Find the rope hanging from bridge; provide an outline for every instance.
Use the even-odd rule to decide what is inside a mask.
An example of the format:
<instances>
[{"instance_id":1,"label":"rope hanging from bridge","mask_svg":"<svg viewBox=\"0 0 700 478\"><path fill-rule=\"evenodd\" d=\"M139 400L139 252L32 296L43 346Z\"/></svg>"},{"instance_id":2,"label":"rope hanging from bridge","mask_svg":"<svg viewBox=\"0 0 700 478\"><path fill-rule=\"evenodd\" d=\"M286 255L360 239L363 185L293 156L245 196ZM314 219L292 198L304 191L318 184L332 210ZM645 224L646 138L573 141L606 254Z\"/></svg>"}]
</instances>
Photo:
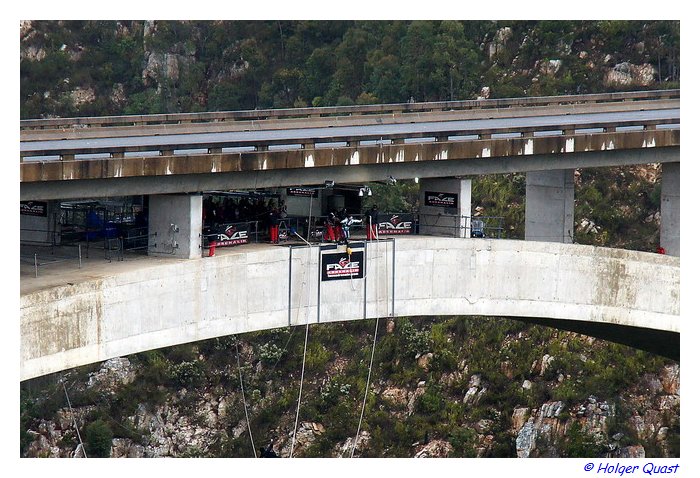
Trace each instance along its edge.
<instances>
[{"instance_id":1,"label":"rope hanging from bridge","mask_svg":"<svg viewBox=\"0 0 700 478\"><path fill-rule=\"evenodd\" d=\"M309 322L309 314L311 295L310 279L311 269L311 251L312 247L310 243L302 238L308 247L307 268L307 272L308 290L306 312L306 325L301 375L298 401L292 440L289 457L292 458L296 439L302 394L305 368L305 362L308 342ZM311 222L311 217L313 196L311 196L309 204L309 213L307 237L309 237L312 225ZM300 234L295 234L301 238ZM316 306L320 308L320 303Z\"/></svg>"},{"instance_id":2,"label":"rope hanging from bridge","mask_svg":"<svg viewBox=\"0 0 700 478\"><path fill-rule=\"evenodd\" d=\"M304 345L300 383L299 394L292 440L289 457L292 458L295 444L299 417L302 394L305 368L305 362L308 343L309 323L309 312L310 304L311 288L309 285L308 290L309 291L307 301L306 325ZM311 277L310 276L311 252L311 247L310 244L308 250L309 252L307 262L307 278ZM320 307L320 303L316 306Z\"/></svg>"},{"instance_id":3,"label":"rope hanging from bridge","mask_svg":"<svg viewBox=\"0 0 700 478\"><path fill-rule=\"evenodd\" d=\"M378 333L379 317L375 318L375 328L370 360L365 391L355 439L352 448L350 457L353 458L359 437L360 432L366 406L366 402L370 384L371 374ZM375 237L373 232L371 218L369 219L370 231L370 244L372 243L374 237L374 244L378 246L378 238ZM378 297L378 274L376 274L376 266L375 268L375 301ZM369 250L365 250L365 257L369 255ZM365 270L365 280L367 280L368 271ZM386 271L388 271L388 267L385 260ZM387 255L385 251L385 256Z\"/></svg>"},{"instance_id":4,"label":"rope hanging from bridge","mask_svg":"<svg viewBox=\"0 0 700 478\"><path fill-rule=\"evenodd\" d=\"M240 363L239 357L238 340L237 336L233 336L235 337L235 342L236 354L239 376L241 390L247 426L249 433L250 438L254 456L256 459L257 457L255 446L250 425L245 396L242 373Z\"/></svg>"},{"instance_id":5,"label":"rope hanging from bridge","mask_svg":"<svg viewBox=\"0 0 700 478\"><path fill-rule=\"evenodd\" d=\"M372 368L373 364L373 360L376 344L378 332L379 319L378 316L375 320L375 327L374 336L368 373L364 397L359 421L356 435L351 452L351 458L353 458L359 437L361 427L364 415L370 382Z\"/></svg>"},{"instance_id":6,"label":"rope hanging from bridge","mask_svg":"<svg viewBox=\"0 0 700 478\"><path fill-rule=\"evenodd\" d=\"M86 450L81 438L75 417L74 413L67 391L64 380L61 381L64 391L68 404L73 422L81 448L83 452L84 457L87 458Z\"/></svg>"}]
</instances>

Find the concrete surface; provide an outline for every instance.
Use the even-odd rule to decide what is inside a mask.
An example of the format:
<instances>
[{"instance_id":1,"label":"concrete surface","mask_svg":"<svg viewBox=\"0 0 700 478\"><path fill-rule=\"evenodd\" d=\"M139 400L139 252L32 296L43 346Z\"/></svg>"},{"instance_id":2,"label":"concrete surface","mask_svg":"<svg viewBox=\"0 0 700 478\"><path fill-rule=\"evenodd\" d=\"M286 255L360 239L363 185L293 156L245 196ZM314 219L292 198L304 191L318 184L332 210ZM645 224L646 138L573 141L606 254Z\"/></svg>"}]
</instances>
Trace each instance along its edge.
<instances>
[{"instance_id":1,"label":"concrete surface","mask_svg":"<svg viewBox=\"0 0 700 478\"><path fill-rule=\"evenodd\" d=\"M257 244L217 250L216 257L188 260L183 259L143 257L93 268L85 266L76 273L45 274L35 279L25 271L21 278L20 317L22 380L90 363L152 349L227 335L316 322L330 322L389 316L394 311L396 316L474 315L539 318L616 325L677 334L680 330L680 258L662 255L567 244L504 240L415 237L396 239L395 279L393 274L391 241L370 244L367 249L366 282L355 279L321 283L319 290L318 248L294 248Z\"/></svg>"}]
</instances>

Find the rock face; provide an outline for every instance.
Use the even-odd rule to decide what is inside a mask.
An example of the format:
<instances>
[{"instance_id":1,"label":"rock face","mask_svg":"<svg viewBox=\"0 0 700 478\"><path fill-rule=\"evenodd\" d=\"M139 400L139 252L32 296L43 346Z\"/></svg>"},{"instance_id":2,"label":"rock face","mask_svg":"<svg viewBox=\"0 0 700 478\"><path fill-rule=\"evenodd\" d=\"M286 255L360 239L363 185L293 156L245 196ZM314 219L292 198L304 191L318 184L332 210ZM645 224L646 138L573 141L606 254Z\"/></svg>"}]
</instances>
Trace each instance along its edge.
<instances>
[{"instance_id":1,"label":"rock face","mask_svg":"<svg viewBox=\"0 0 700 478\"><path fill-rule=\"evenodd\" d=\"M325 431L325 427L321 423L307 422L302 422L299 426L296 435L296 440L294 446L294 454L291 456L298 456L314 442L318 436L322 435ZM290 434L289 439L286 444L282 447L280 452L281 456L288 457L290 454L292 443L292 435Z\"/></svg>"},{"instance_id":2,"label":"rock face","mask_svg":"<svg viewBox=\"0 0 700 478\"><path fill-rule=\"evenodd\" d=\"M304 410L294 436L296 394L286 392L287 374L275 383L259 364L253 343L244 343L239 345L246 368L244 372L253 436L259 441L268 439L279 456L288 457L292 453L298 457L320 455L342 457L355 456L396 456L435 457L470 456L567 457L588 453L592 457L670 457L679 455L680 366L659 359L612 395L603 387L599 396L591 394L584 399L565 398L580 395L581 383L598 390L596 382L582 382L575 369L561 370L562 365L579 360L582 365L602 360L592 348L568 353L546 345L517 362L509 352L486 369L484 363L459 355L440 371L436 358L426 374L413 354L403 356L403 364L414 369L412 376L397 367L397 373L372 380L370 400L357 444L354 434L361 393L343 373L358 365L345 356L337 356L309 379L304 395L306 410L315 410L312 420ZM23 410L23 457L84 457L76 432L112 411L105 408L128 403L112 422L112 457L165 457L250 456L247 418L238 386L236 360L225 361L227 343L219 339L213 344L175 353L157 372L166 376L163 382L156 382L140 402L130 401L124 392L133 390L135 377L140 380L154 372L141 360L113 359L103 363L95 373L71 372L69 392L75 408L49 408L40 400L64 400L60 381L57 394L38 395L35 403L44 415L26 420ZM193 360L205 361L213 350L218 358L207 381L183 381L177 371ZM533 344L525 332L509 333L495 346L502 350ZM557 338L562 346L571 346L572 334L559 333ZM586 336L576 342L583 347L596 345ZM557 358L544 352L556 350ZM391 367L402 364L395 358ZM515 375L508 379L506 369ZM288 405L278 405L283 398Z\"/></svg>"},{"instance_id":3,"label":"rock face","mask_svg":"<svg viewBox=\"0 0 700 478\"><path fill-rule=\"evenodd\" d=\"M513 35L513 30L509 27L503 27L498 30L495 35L493 41L489 44L489 48L488 52L490 60L500 51L504 49L507 42L511 39Z\"/></svg>"},{"instance_id":4,"label":"rock face","mask_svg":"<svg viewBox=\"0 0 700 478\"><path fill-rule=\"evenodd\" d=\"M353 457L358 457L362 456L362 452L365 451L370 443L371 439L369 432L365 431L361 431L357 439L354 452L352 450L355 437L349 437L341 444L335 447L334 454L337 458Z\"/></svg>"},{"instance_id":5,"label":"rock face","mask_svg":"<svg viewBox=\"0 0 700 478\"><path fill-rule=\"evenodd\" d=\"M654 82L657 75L656 69L650 64L635 65L628 62L617 63L613 68L606 71L604 79L605 85L618 87L623 86L649 86Z\"/></svg>"},{"instance_id":6,"label":"rock face","mask_svg":"<svg viewBox=\"0 0 700 478\"><path fill-rule=\"evenodd\" d=\"M135 379L136 374L128 358L112 358L104 362L101 368L98 372L91 374L88 380L87 388L114 394L119 387L131 383Z\"/></svg>"},{"instance_id":7,"label":"rock face","mask_svg":"<svg viewBox=\"0 0 700 478\"><path fill-rule=\"evenodd\" d=\"M159 52L146 52L146 65L142 72L142 81L145 86L155 86L166 80L176 82L180 80L181 71L190 67L194 62L194 57L178 54Z\"/></svg>"},{"instance_id":8,"label":"rock face","mask_svg":"<svg viewBox=\"0 0 700 478\"><path fill-rule=\"evenodd\" d=\"M463 399L463 403L471 405L477 405L482 398L487 392L488 388L484 385L482 387L482 381L481 376L477 374L470 377L469 388L465 394Z\"/></svg>"},{"instance_id":9,"label":"rock face","mask_svg":"<svg viewBox=\"0 0 700 478\"><path fill-rule=\"evenodd\" d=\"M448 457L453 449L452 445L448 442L443 440L433 440L426 444L427 445L420 446L414 456L414 458L431 458Z\"/></svg>"},{"instance_id":10,"label":"rock face","mask_svg":"<svg viewBox=\"0 0 700 478\"><path fill-rule=\"evenodd\" d=\"M522 427L518 433L516 439L516 450L518 458L524 458L532 456L553 456L551 448L556 444L557 438L563 435L566 426L559 420L559 416L564 409L564 404L560 401L544 403L538 411L533 410L533 414ZM525 413L522 409L518 409L518 416L521 421ZM540 448L536 454L532 454L539 446Z\"/></svg>"}]
</instances>

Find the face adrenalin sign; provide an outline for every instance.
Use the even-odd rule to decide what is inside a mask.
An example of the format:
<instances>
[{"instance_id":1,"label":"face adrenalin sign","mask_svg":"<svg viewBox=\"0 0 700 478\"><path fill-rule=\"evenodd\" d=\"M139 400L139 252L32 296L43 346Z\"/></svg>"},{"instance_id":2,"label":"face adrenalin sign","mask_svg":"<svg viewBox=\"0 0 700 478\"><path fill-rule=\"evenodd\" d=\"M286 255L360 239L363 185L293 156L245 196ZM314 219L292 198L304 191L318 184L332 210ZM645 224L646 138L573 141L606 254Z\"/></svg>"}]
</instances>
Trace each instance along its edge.
<instances>
[{"instance_id":1,"label":"face adrenalin sign","mask_svg":"<svg viewBox=\"0 0 700 478\"><path fill-rule=\"evenodd\" d=\"M249 243L247 227L242 225L226 225L223 231L214 235L213 241L217 247L229 246Z\"/></svg>"},{"instance_id":2,"label":"face adrenalin sign","mask_svg":"<svg viewBox=\"0 0 700 478\"><path fill-rule=\"evenodd\" d=\"M435 192L425 191L425 205L428 206L441 207L456 208L458 201L458 194L452 193Z\"/></svg>"},{"instance_id":3,"label":"face adrenalin sign","mask_svg":"<svg viewBox=\"0 0 700 478\"><path fill-rule=\"evenodd\" d=\"M413 214L394 214L390 215L386 214L379 215L378 234L383 235L413 234Z\"/></svg>"},{"instance_id":4,"label":"face adrenalin sign","mask_svg":"<svg viewBox=\"0 0 700 478\"><path fill-rule=\"evenodd\" d=\"M321 263L322 271L322 281L356 279L360 279L364 277L364 270L363 266L364 256L364 251L356 251L349 255L346 253L334 253L322 254L322 259Z\"/></svg>"}]
</instances>

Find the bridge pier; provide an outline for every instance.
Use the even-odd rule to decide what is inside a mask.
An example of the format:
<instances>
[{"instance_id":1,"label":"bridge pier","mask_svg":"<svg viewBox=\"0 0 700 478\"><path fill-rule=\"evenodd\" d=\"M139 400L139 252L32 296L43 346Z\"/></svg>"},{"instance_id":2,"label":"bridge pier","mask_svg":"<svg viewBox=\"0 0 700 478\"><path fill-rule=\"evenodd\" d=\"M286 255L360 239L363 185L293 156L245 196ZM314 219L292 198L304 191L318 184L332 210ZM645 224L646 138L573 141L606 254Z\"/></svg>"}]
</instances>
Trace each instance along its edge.
<instances>
[{"instance_id":1,"label":"bridge pier","mask_svg":"<svg viewBox=\"0 0 700 478\"><path fill-rule=\"evenodd\" d=\"M526 173L525 240L569 243L573 243L574 217L574 169L538 171Z\"/></svg>"},{"instance_id":2,"label":"bridge pier","mask_svg":"<svg viewBox=\"0 0 700 478\"><path fill-rule=\"evenodd\" d=\"M419 224L421 234L448 237L470 237L471 197L471 179L455 178L423 178L420 185L420 195Z\"/></svg>"},{"instance_id":3,"label":"bridge pier","mask_svg":"<svg viewBox=\"0 0 700 478\"><path fill-rule=\"evenodd\" d=\"M188 259L201 257L202 205L202 195L172 194L174 195L149 195L149 206L148 239L149 243L148 254L158 256L167 256Z\"/></svg>"},{"instance_id":4,"label":"bridge pier","mask_svg":"<svg viewBox=\"0 0 700 478\"><path fill-rule=\"evenodd\" d=\"M661 216L660 233L660 246L665 249L667 254L675 256L680 256L680 162L666 163L662 165L662 183L660 212Z\"/></svg>"}]
</instances>

